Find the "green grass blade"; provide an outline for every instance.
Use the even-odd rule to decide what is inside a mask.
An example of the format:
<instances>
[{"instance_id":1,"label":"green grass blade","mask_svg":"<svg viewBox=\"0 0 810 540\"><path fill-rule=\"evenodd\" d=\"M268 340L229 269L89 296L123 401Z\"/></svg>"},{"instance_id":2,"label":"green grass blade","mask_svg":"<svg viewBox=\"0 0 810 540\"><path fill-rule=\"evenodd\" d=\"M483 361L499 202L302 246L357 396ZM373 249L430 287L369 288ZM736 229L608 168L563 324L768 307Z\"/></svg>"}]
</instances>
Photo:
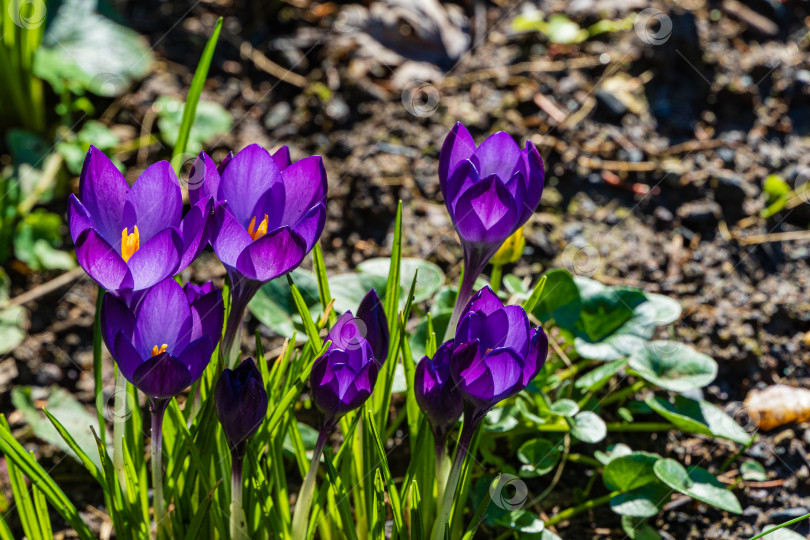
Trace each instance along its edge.
<instances>
[{"instance_id":1,"label":"green grass blade","mask_svg":"<svg viewBox=\"0 0 810 540\"><path fill-rule=\"evenodd\" d=\"M215 493L222 480L220 479L204 498L192 519L185 536L185 540L193 540L197 537L203 523L209 512L210 507Z\"/></svg>"},{"instance_id":2,"label":"green grass blade","mask_svg":"<svg viewBox=\"0 0 810 540\"><path fill-rule=\"evenodd\" d=\"M32 488L34 507L39 520L39 525L43 538L49 539L54 537L49 514L47 507L47 503L44 494L34 485Z\"/></svg>"},{"instance_id":3,"label":"green grass blade","mask_svg":"<svg viewBox=\"0 0 810 540\"><path fill-rule=\"evenodd\" d=\"M220 17L211 36L206 44L191 83L184 108L181 123L172 155L172 163L177 173L181 165L176 158L185 152L191 130L196 114L197 107L210 66L223 23L222 17Z\"/></svg>"},{"instance_id":4,"label":"green grass blade","mask_svg":"<svg viewBox=\"0 0 810 540\"><path fill-rule=\"evenodd\" d=\"M21 524L26 537L31 540L44 540L39 525L39 519L37 515L31 495L27 488L24 476L20 470L11 462L7 462L8 473L12 491L13 497Z\"/></svg>"},{"instance_id":5,"label":"green grass blade","mask_svg":"<svg viewBox=\"0 0 810 540\"><path fill-rule=\"evenodd\" d=\"M395 538L403 531L402 510L400 497L392 478L390 471L384 446L378 434L374 421L374 417L371 411L367 411L365 426L369 432L371 440L374 442L376 452L385 482L388 488L389 496L391 502L394 524L395 528L392 537Z\"/></svg>"},{"instance_id":6,"label":"green grass blade","mask_svg":"<svg viewBox=\"0 0 810 540\"><path fill-rule=\"evenodd\" d=\"M297 287L295 285L290 274L287 274L287 279L293 298L295 304L300 316L302 317L306 333L313 348L317 348L321 343L317 327L308 308L306 303Z\"/></svg>"},{"instance_id":7,"label":"green grass blade","mask_svg":"<svg viewBox=\"0 0 810 540\"><path fill-rule=\"evenodd\" d=\"M91 475L104 488L105 482L100 470L92 460L76 442L72 436L52 414L47 409L43 409L44 413L50 421L59 434L71 449L80 459L82 463Z\"/></svg>"},{"instance_id":8,"label":"green grass blade","mask_svg":"<svg viewBox=\"0 0 810 540\"><path fill-rule=\"evenodd\" d=\"M321 303L325 312L332 299L327 277L326 269L322 251L319 243L316 243L312 250L314 271L317 281ZM335 322L337 317L335 311L331 309L328 318L329 327Z\"/></svg>"},{"instance_id":9,"label":"green grass blade","mask_svg":"<svg viewBox=\"0 0 810 540\"><path fill-rule=\"evenodd\" d=\"M82 540L93 540L94 536L88 526L84 523L75 507L63 492L48 474L25 450L19 442L14 439L4 416L0 414L0 451L7 457L7 464L12 464L18 467L23 474L35 485L40 489L50 504L76 532Z\"/></svg>"},{"instance_id":10,"label":"green grass blade","mask_svg":"<svg viewBox=\"0 0 810 540\"><path fill-rule=\"evenodd\" d=\"M385 540L385 527L386 509L384 493L384 486L380 468L376 468L374 476L374 510L372 516L371 531L372 529L372 538L379 540Z\"/></svg>"},{"instance_id":11,"label":"green grass blade","mask_svg":"<svg viewBox=\"0 0 810 540\"><path fill-rule=\"evenodd\" d=\"M547 276L543 275L533 289L532 293L528 299L524 302L523 307L526 312L529 313L533 312L534 309L541 296L545 286L547 280Z\"/></svg>"},{"instance_id":12,"label":"green grass blade","mask_svg":"<svg viewBox=\"0 0 810 540\"><path fill-rule=\"evenodd\" d=\"M4 518L2 513L0 513L0 540L15 540L13 535L7 523Z\"/></svg>"},{"instance_id":13,"label":"green grass blade","mask_svg":"<svg viewBox=\"0 0 810 540\"><path fill-rule=\"evenodd\" d=\"M399 307L401 263L402 253L402 202L401 199L398 203L395 221L392 250L390 261L389 274L387 280L385 295L385 312L389 322L389 330L393 333L395 326L396 319L395 317Z\"/></svg>"},{"instance_id":14,"label":"green grass blade","mask_svg":"<svg viewBox=\"0 0 810 540\"><path fill-rule=\"evenodd\" d=\"M491 497L484 497L480 503L461 540L472 540L478 528L483 521L487 510L491 501ZM497 486L502 476L499 474L490 485L492 487Z\"/></svg>"},{"instance_id":15,"label":"green grass blade","mask_svg":"<svg viewBox=\"0 0 810 540\"><path fill-rule=\"evenodd\" d=\"M331 488L335 490L336 503L342 523L341 532L346 535L347 540L357 540L357 537L351 512L348 495L347 494L333 462L331 450L327 448L324 452L324 461L326 470Z\"/></svg>"},{"instance_id":16,"label":"green grass blade","mask_svg":"<svg viewBox=\"0 0 810 540\"><path fill-rule=\"evenodd\" d=\"M418 483L414 482L412 485L410 493L410 540L423 540L425 537L424 522L422 518L421 499L418 487Z\"/></svg>"}]
</instances>

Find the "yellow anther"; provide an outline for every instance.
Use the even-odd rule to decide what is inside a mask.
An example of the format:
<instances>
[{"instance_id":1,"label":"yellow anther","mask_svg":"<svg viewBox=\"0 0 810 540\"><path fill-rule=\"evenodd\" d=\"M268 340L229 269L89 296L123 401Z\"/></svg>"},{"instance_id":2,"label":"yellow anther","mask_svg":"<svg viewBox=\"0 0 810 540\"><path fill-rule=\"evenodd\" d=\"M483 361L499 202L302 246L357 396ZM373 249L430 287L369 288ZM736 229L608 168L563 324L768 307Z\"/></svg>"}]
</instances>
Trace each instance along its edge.
<instances>
[{"instance_id":1,"label":"yellow anther","mask_svg":"<svg viewBox=\"0 0 810 540\"><path fill-rule=\"evenodd\" d=\"M136 225L132 234L128 234L128 229L125 227L122 232L121 249L121 255L125 262L129 260L132 256L139 248L139 233L137 225Z\"/></svg>"},{"instance_id":2,"label":"yellow anther","mask_svg":"<svg viewBox=\"0 0 810 540\"><path fill-rule=\"evenodd\" d=\"M166 352L167 346L167 344L164 344L159 347L156 345L154 345L152 351L152 355L153 357L163 353Z\"/></svg>"},{"instance_id":3,"label":"yellow anther","mask_svg":"<svg viewBox=\"0 0 810 540\"><path fill-rule=\"evenodd\" d=\"M267 233L268 223L268 216L266 213L263 220L260 223L257 229L255 225L256 223L256 218L254 217L252 218L248 228L248 232L251 237L254 241L262 237Z\"/></svg>"}]
</instances>

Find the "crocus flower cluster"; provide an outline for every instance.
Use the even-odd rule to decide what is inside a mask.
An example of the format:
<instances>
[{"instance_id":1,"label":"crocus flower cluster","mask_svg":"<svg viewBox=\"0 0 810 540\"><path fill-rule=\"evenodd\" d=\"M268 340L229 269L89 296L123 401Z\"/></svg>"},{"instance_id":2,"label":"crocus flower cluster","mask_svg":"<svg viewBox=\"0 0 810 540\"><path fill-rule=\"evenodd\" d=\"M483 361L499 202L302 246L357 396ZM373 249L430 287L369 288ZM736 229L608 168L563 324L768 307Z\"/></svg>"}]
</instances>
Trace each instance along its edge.
<instances>
[{"instance_id":1,"label":"crocus flower cluster","mask_svg":"<svg viewBox=\"0 0 810 540\"><path fill-rule=\"evenodd\" d=\"M510 235L523 226L538 206L543 190L545 174L543 160L534 145L528 141L522 150L511 136L504 132L497 132L489 137L478 147L469 132L461 123L457 123L447 137L440 152L439 173L440 184L445 203L463 247L465 269L455 310L448 329L448 336L452 336L462 308L466 305L476 280L490 259Z\"/></svg>"},{"instance_id":2,"label":"crocus flower cluster","mask_svg":"<svg viewBox=\"0 0 810 540\"><path fill-rule=\"evenodd\" d=\"M455 337L440 346L433 358L424 357L417 366L414 385L417 402L429 421L437 443L437 464L441 461L447 434L464 411L464 421L452 470L445 486L439 486L444 498L432 534L434 540L442 539L462 465L473 434L483 418L498 402L518 394L532 381L544 364L548 353L548 339L542 327L531 328L525 311L519 306L505 306L488 286L474 295L461 313L460 322Z\"/></svg>"}]
</instances>

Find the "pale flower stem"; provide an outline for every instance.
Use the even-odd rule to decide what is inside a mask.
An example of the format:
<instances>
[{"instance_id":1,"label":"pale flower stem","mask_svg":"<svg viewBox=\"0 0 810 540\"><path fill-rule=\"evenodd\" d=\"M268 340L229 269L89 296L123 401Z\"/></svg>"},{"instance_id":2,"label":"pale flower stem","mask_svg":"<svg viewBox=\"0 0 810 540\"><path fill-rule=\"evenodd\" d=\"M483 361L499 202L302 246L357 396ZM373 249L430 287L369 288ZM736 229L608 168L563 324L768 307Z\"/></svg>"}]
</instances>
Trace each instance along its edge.
<instances>
[{"instance_id":1,"label":"pale flower stem","mask_svg":"<svg viewBox=\"0 0 810 540\"><path fill-rule=\"evenodd\" d=\"M302 540L306 538L309 519L309 515L314 493L315 482L320 462L320 458L332 428L324 426L320 432L316 444L308 471L298 497L295 508L292 524L292 538Z\"/></svg>"},{"instance_id":2,"label":"pale flower stem","mask_svg":"<svg viewBox=\"0 0 810 540\"><path fill-rule=\"evenodd\" d=\"M444 540L445 536L445 530L449 524L454 499L460 476L468 449L476 429L478 422L472 419L472 415L466 417L460 435L458 445L450 474L445 487L439 511L431 533L431 540Z\"/></svg>"},{"instance_id":3,"label":"pale flower stem","mask_svg":"<svg viewBox=\"0 0 810 540\"><path fill-rule=\"evenodd\" d=\"M232 455L232 494L230 512L230 536L231 540L237 540L243 538L248 538L246 526L246 519L243 506L242 497L242 472L243 458L239 456L234 452Z\"/></svg>"},{"instance_id":4,"label":"pale flower stem","mask_svg":"<svg viewBox=\"0 0 810 540\"><path fill-rule=\"evenodd\" d=\"M127 483L124 463L123 446L127 418L128 416L124 411L128 411L127 394L127 383L120 370L116 368L113 420L113 464L117 479L125 499L127 495ZM103 425L99 429L105 429Z\"/></svg>"},{"instance_id":5,"label":"pale flower stem","mask_svg":"<svg viewBox=\"0 0 810 540\"><path fill-rule=\"evenodd\" d=\"M153 497L154 518L156 526L156 539L161 540L171 538L170 531L170 523L166 517L163 490L163 467L162 444L162 427L165 410L169 402L169 399L151 399L152 414L151 423L152 432L151 437Z\"/></svg>"}]
</instances>

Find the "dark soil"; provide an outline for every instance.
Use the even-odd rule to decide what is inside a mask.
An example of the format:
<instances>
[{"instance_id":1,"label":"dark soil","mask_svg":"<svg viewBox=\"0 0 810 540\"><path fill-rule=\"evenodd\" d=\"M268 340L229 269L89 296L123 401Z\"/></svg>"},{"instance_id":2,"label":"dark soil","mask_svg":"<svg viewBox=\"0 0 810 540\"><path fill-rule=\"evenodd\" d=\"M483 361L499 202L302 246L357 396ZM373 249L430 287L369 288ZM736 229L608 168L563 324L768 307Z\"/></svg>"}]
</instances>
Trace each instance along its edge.
<instances>
[{"instance_id":1,"label":"dark soil","mask_svg":"<svg viewBox=\"0 0 810 540\"><path fill-rule=\"evenodd\" d=\"M808 4L797 0L748 2L687 0L674 4L611 0L543 1L545 13L565 13L584 28L604 18L617 20L651 6L663 10L672 22L672 35L658 46L649 44L633 29L594 37L577 45L557 45L537 33L513 35L510 24L523 8L508 0L483 1L482 19L457 26L462 35L485 24L486 34L472 37L476 47L457 58L440 53L404 22L378 36L400 52L393 54L362 34L354 18L363 14L356 6L303 0L259 3L230 0L219 2L118 2L129 24L148 37L160 61L156 72L108 107L103 119L129 140L156 130L152 104L159 95L184 96L205 40L219 15L226 21L203 98L219 102L234 114L235 129L207 148L217 158L254 141L269 147L290 144L294 159L317 153L324 157L330 185L327 226L321 240L330 272L345 271L366 258L388 254L397 199L403 200L405 255L428 258L456 277L460 269L460 250L441 200L437 178L438 150L453 122L463 121L478 139L499 129L536 143L546 163L547 183L540 207L526 229L528 254L513 272L520 276L536 276L549 267L562 266L610 284L628 284L677 298L685 307L673 335L717 359L721 372L704 397L721 405L742 401L750 389L781 382L803 386L810 384L810 281L807 238L776 242L770 234L805 230L810 220L810 205L803 200L767 219L758 216L767 199L761 188L767 175L778 174L793 187L810 179L810 57L806 35ZM767 466L769 482L735 489L745 511L738 517L676 496L653 524L667 538L748 538L767 524L778 523L810 511L810 426L801 424L762 434L744 454ZM0 364L0 411L11 412L9 387L65 385L82 401L93 404L91 332L96 287L85 278L27 304L31 312L30 337ZM678 434L626 438L632 448L667 452L716 472L735 449L732 445ZM623 538L619 517L603 508L556 529L563 538ZM588 481L572 467L542 510L549 514L570 503L570 491ZM131 180L150 162L168 157L168 147L158 144L122 157ZM86 492L86 503L99 506L101 497L82 478L80 467L68 459L61 464L72 494ZM13 297L54 277L12 265ZM209 254L187 271L195 279L222 278L219 264ZM413 80L427 81L438 106L406 99ZM54 462L62 462L58 452L29 438L31 447ZM296 76L283 82L266 70L267 59ZM462 1L449 9L472 17L472 7ZM582 246L594 246L585 262L577 252ZM11 427L22 428L19 414L10 413ZM278 338L267 338L267 351L278 346ZM433 65L409 60L427 57Z\"/></svg>"}]
</instances>

